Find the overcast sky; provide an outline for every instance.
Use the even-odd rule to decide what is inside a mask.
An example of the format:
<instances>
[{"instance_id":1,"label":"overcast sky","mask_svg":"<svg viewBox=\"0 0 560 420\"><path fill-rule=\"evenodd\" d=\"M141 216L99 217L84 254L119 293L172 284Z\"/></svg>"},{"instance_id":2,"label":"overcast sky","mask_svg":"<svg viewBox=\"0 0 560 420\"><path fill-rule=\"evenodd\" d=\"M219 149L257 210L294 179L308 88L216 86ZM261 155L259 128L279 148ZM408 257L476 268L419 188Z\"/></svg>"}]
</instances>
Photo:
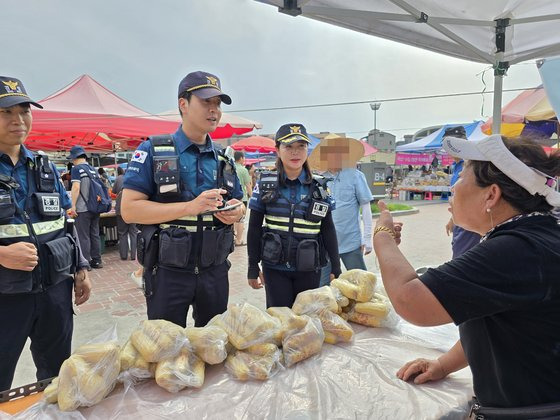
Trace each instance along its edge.
<instances>
[{"instance_id":1,"label":"overcast sky","mask_svg":"<svg viewBox=\"0 0 560 420\"><path fill-rule=\"evenodd\" d=\"M279 13L276 8L249 0L101 0L89 1L63 0L9 0L3 3L5 14L0 30L4 41L0 74L20 78L32 98L39 100L61 88L83 74L88 74L122 98L151 113L158 113L176 107L177 84L190 71L205 70L220 76L223 90L233 98L233 105L222 107L225 112L288 106L375 100L489 90L493 88L493 72L488 69L482 81L482 73L489 66L447 57L300 17L295 18ZM423 127L438 124L468 122L485 118L492 113L491 94L465 97L383 103L377 114L377 128L395 134L398 139ZM249 112L236 114L262 122L262 133L270 133L286 122L301 122L312 132L326 131L345 132L354 137L361 137L373 128L373 113L368 104L320 108ZM504 81L504 89L534 87L541 83L534 61L512 67ZM504 103L517 94L504 93Z\"/></svg>"}]
</instances>

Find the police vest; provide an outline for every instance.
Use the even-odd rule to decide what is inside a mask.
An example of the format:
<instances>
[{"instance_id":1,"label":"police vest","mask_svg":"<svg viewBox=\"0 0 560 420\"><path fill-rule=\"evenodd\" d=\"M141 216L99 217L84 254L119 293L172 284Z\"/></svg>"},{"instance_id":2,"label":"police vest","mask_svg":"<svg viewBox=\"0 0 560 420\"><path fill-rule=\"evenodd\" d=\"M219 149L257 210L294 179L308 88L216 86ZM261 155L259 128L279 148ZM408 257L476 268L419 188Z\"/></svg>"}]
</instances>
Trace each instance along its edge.
<instances>
[{"instance_id":1,"label":"police vest","mask_svg":"<svg viewBox=\"0 0 560 420\"><path fill-rule=\"evenodd\" d=\"M326 217L330 207L328 194L324 178L314 176L310 186L310 192L307 197L296 203L291 203L280 191L277 172L263 172L260 179L259 190L261 201L265 204L264 225L262 241L261 257L264 262L271 265L284 264L289 268L294 267L298 271L310 271L317 270L326 262L324 246L320 233L322 220Z\"/></svg>"},{"instance_id":2,"label":"police vest","mask_svg":"<svg viewBox=\"0 0 560 420\"><path fill-rule=\"evenodd\" d=\"M61 196L56 190L56 173L46 156L36 156L33 162L28 161L26 168L27 174L27 186L20 186L13 178L0 174L0 245L6 246L19 242L28 242L34 244L38 251L39 262L33 271L12 270L0 265L0 294L35 293L70 278L75 271L78 260L78 249L72 235L67 235L66 217L61 205ZM24 208L20 208L16 200L15 189L25 188L27 192Z\"/></svg>"},{"instance_id":3,"label":"police vest","mask_svg":"<svg viewBox=\"0 0 560 420\"><path fill-rule=\"evenodd\" d=\"M199 215L197 216L186 216L159 225L159 254L158 263L176 268L184 268L197 272L201 269L221 264L233 250L233 232L231 226L226 225L211 215ZM172 202L184 202L197 198L190 187L181 178L179 156L173 137L168 135L150 137L153 157L153 173L156 190L155 201L167 203ZM231 199L234 191L236 174L233 160L227 157L223 151L217 151L217 187L226 190L224 201ZM176 252L166 252L164 248L168 245L176 249L180 249L182 254L179 258L175 256Z\"/></svg>"}]
</instances>

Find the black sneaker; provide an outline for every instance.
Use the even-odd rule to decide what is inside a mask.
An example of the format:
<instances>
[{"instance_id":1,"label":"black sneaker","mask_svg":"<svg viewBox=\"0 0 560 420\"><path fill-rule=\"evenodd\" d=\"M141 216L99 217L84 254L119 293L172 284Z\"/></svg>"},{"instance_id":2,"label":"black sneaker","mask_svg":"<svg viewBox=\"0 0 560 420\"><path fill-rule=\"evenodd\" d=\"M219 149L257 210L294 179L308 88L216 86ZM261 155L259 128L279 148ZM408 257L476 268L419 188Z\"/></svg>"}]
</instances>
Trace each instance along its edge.
<instances>
[{"instance_id":1,"label":"black sneaker","mask_svg":"<svg viewBox=\"0 0 560 420\"><path fill-rule=\"evenodd\" d=\"M91 267L95 269L98 269L103 268L103 263L100 261L91 261L90 264Z\"/></svg>"}]
</instances>

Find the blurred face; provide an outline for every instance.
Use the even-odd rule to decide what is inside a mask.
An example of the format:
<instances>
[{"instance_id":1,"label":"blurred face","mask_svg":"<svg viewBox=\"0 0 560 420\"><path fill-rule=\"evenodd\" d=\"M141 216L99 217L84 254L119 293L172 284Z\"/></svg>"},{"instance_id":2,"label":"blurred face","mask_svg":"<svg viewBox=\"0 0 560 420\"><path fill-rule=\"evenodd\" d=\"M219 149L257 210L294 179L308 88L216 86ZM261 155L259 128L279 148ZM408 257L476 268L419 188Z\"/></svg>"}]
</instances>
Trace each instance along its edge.
<instances>
[{"instance_id":1,"label":"blurred face","mask_svg":"<svg viewBox=\"0 0 560 420\"><path fill-rule=\"evenodd\" d=\"M321 166L326 168L330 171L337 172L345 168L355 167L355 162L350 162L350 147L346 144L339 144L337 145L330 145L324 146L320 148L320 154Z\"/></svg>"},{"instance_id":2,"label":"blurred face","mask_svg":"<svg viewBox=\"0 0 560 420\"><path fill-rule=\"evenodd\" d=\"M8 146L12 146L21 145L29 133L32 123L32 116L29 104L21 104L6 108L0 108L0 144Z\"/></svg>"},{"instance_id":3,"label":"blurred face","mask_svg":"<svg viewBox=\"0 0 560 420\"><path fill-rule=\"evenodd\" d=\"M304 141L298 141L287 145L281 144L277 149L277 153L283 164L284 168L288 171L296 171L301 170L307 158L308 143Z\"/></svg>"},{"instance_id":4,"label":"blurred face","mask_svg":"<svg viewBox=\"0 0 560 420\"><path fill-rule=\"evenodd\" d=\"M179 98L179 107L181 110L183 115L182 120L191 129L204 134L210 133L216 130L220 121L222 113L221 108L221 100L219 96L212 97L207 99L202 99L193 94L188 102L183 98Z\"/></svg>"},{"instance_id":5,"label":"blurred face","mask_svg":"<svg viewBox=\"0 0 560 420\"><path fill-rule=\"evenodd\" d=\"M485 206L488 187L482 188L477 185L475 181L475 176L471 166L467 160L457 182L456 182L452 189L453 194L450 200L450 210L455 224L467 230L483 234L487 232L489 228L489 217Z\"/></svg>"}]
</instances>

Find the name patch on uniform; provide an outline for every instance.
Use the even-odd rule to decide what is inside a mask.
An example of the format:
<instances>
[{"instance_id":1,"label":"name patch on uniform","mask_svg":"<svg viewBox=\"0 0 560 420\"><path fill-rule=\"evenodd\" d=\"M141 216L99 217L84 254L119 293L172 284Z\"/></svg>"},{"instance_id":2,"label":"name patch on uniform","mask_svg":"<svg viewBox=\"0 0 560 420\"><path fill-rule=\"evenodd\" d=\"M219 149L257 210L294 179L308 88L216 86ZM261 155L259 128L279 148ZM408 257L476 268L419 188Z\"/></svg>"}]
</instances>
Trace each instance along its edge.
<instances>
[{"instance_id":1,"label":"name patch on uniform","mask_svg":"<svg viewBox=\"0 0 560 420\"><path fill-rule=\"evenodd\" d=\"M56 213L60 212L60 200L57 196L47 195L43 195L42 194L41 199L43 210L46 213Z\"/></svg>"},{"instance_id":2,"label":"name patch on uniform","mask_svg":"<svg viewBox=\"0 0 560 420\"><path fill-rule=\"evenodd\" d=\"M324 203L318 202L314 202L313 201L312 206L311 214L322 218L326 216L329 208L329 205Z\"/></svg>"},{"instance_id":3,"label":"name patch on uniform","mask_svg":"<svg viewBox=\"0 0 560 420\"><path fill-rule=\"evenodd\" d=\"M147 155L147 153L146 151L136 150L133 155L131 159L131 163L132 162L144 163L146 159Z\"/></svg>"}]
</instances>

